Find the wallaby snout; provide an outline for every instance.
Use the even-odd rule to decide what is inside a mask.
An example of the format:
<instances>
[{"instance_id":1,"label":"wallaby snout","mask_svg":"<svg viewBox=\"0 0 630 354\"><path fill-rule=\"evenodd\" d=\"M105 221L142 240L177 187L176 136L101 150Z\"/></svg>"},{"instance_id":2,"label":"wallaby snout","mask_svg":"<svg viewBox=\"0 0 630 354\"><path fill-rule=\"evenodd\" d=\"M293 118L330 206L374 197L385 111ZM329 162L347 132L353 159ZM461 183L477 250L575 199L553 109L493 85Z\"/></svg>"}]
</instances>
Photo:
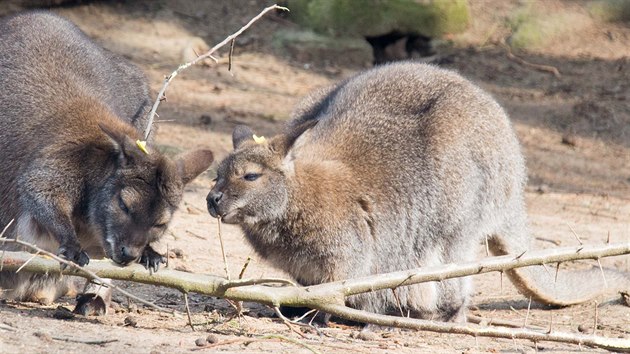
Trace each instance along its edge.
<instances>
[{"instance_id":1,"label":"wallaby snout","mask_svg":"<svg viewBox=\"0 0 630 354\"><path fill-rule=\"evenodd\" d=\"M210 214L215 218L221 216L219 213L219 204L223 196L223 193L219 191L215 191L213 188L208 194L206 199L207 201L207 207Z\"/></svg>"}]
</instances>

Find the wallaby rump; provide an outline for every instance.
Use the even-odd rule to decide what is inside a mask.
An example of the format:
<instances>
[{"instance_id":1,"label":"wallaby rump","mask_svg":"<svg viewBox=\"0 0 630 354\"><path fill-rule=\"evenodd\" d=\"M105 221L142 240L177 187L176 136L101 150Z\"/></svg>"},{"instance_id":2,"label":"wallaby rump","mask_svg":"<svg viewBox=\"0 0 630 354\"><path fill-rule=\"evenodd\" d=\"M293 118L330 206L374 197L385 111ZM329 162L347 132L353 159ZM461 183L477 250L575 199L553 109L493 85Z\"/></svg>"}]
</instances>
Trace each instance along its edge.
<instances>
[{"instance_id":1,"label":"wallaby rump","mask_svg":"<svg viewBox=\"0 0 630 354\"><path fill-rule=\"evenodd\" d=\"M263 141L253 141L250 128L239 126L233 132L234 150L219 164L216 184L207 196L209 213L227 222L241 225L247 239L259 254L306 285L412 268L475 260L480 243L487 237L492 253L517 255L530 248L523 193L526 176L524 160L511 123L502 108L487 93L454 72L427 65L408 62L381 66L359 74L330 88L318 90L300 103L285 133ZM464 320L472 288L468 277L403 287L396 290L357 295L349 298L349 304L357 308L380 313L399 315L400 309L414 317L458 321ZM525 295L549 304L566 305L584 301L598 294L605 287L600 272L561 272L557 282L540 266L508 271L510 278ZM628 279L618 272L610 271L606 275L609 286L628 285Z\"/></svg>"},{"instance_id":2,"label":"wallaby rump","mask_svg":"<svg viewBox=\"0 0 630 354\"><path fill-rule=\"evenodd\" d=\"M142 72L126 60L98 46L69 21L48 12L31 12L0 19L0 159L3 163L0 173L0 226L16 220L5 236L33 243L48 251L54 252L82 266L88 263L90 258L106 256L123 265L139 261L155 271L164 259L148 245L159 239L165 231L182 196L184 185L206 169L212 161L212 153L207 150L197 150L171 160L149 145L144 152L137 144L146 125L145 116L150 103L148 85ZM30 300L48 303L72 290L66 279L51 275L16 274L4 271L0 273L1 297L19 300ZM6 245L3 249L22 249Z\"/></svg>"}]
</instances>

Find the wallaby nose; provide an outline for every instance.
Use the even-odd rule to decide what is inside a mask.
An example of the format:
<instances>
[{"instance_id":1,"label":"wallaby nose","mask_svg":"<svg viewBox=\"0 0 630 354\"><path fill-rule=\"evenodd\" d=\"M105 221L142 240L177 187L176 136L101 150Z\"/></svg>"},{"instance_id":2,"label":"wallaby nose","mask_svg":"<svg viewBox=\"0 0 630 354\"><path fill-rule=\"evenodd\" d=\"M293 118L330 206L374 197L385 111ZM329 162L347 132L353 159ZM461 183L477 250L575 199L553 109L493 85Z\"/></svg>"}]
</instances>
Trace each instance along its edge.
<instances>
[{"instance_id":1,"label":"wallaby nose","mask_svg":"<svg viewBox=\"0 0 630 354\"><path fill-rule=\"evenodd\" d=\"M129 248L130 247L122 246L120 255L120 259L122 264L128 264L132 262L138 258L138 255Z\"/></svg>"},{"instance_id":2,"label":"wallaby nose","mask_svg":"<svg viewBox=\"0 0 630 354\"><path fill-rule=\"evenodd\" d=\"M208 195L207 196L207 207L210 214L215 218L218 214L218 204L221 199L223 195L223 193L219 191L210 191Z\"/></svg>"}]
</instances>

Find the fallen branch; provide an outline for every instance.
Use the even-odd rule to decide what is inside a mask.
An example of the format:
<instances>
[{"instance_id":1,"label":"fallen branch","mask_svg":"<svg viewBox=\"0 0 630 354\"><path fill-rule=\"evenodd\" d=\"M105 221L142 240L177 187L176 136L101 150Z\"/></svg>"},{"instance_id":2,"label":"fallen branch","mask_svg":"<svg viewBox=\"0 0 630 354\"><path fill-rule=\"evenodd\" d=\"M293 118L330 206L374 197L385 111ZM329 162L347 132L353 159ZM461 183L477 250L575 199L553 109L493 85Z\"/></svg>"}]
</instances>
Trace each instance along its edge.
<instances>
[{"instance_id":1,"label":"fallen branch","mask_svg":"<svg viewBox=\"0 0 630 354\"><path fill-rule=\"evenodd\" d=\"M123 268L113 265L108 261L95 260L83 268L101 277L170 287L185 292L193 292L240 301L249 301L258 302L273 307L283 305L314 308L350 320L381 325L430 331L502 338L528 339L534 341L550 341L586 345L620 351L630 351L630 339L610 339L599 336L554 332L539 332L528 329L497 328L464 324L445 323L375 314L346 307L343 302L346 296L377 290L388 289L430 281L440 281L446 279L528 266L582 259L598 259L602 257L630 254L630 243L603 245L583 245L575 247L530 251L516 257L512 255L485 258L478 261L459 264L451 264L376 275L306 287L296 287L292 286L274 287L259 285L240 286L248 279L233 281L218 276L189 273L165 269L151 275L139 265L133 265ZM33 254L21 252L6 252L4 259L4 270L15 270L24 265L24 271L38 273L59 272L58 262L38 256L29 261ZM62 273L86 277L83 273L74 269L66 269ZM235 281L239 286L232 286Z\"/></svg>"},{"instance_id":2,"label":"fallen branch","mask_svg":"<svg viewBox=\"0 0 630 354\"><path fill-rule=\"evenodd\" d=\"M181 65L169 75L165 77L162 88L161 88L153 105L149 113L147 126L144 133L144 140L148 139L157 109L161 102L166 99L165 92L171 81L182 71L195 64L208 58L210 58L216 61L213 55L217 50L229 43L231 43L230 57L230 70L231 68L231 54L233 50L234 40L254 23L270 11L278 9L277 10L289 11L288 8L276 5L272 5L262 10L258 15L253 18L244 26L236 32L226 38L221 42L213 47L205 53L191 61Z\"/></svg>"}]
</instances>

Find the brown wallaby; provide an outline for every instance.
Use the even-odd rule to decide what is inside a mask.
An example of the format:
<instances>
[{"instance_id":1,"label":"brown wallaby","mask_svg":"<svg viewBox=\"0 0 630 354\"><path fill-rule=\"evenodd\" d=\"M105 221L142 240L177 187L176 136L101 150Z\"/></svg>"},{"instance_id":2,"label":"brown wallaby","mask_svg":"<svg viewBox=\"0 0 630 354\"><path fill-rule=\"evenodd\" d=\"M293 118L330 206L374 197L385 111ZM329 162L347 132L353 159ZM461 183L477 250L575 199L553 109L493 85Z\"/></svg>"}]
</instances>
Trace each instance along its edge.
<instances>
[{"instance_id":1,"label":"brown wallaby","mask_svg":"<svg viewBox=\"0 0 630 354\"><path fill-rule=\"evenodd\" d=\"M259 254L306 285L419 267L474 260L480 243L487 237L490 248L495 255L520 254L530 247L523 193L526 176L524 161L513 128L502 108L486 93L454 72L427 65L408 62L381 66L355 76L333 87L317 91L299 105L285 133L263 141L253 141L250 128L239 126L233 132L234 150L219 164L216 184L207 196L209 213L227 223L239 224L248 240ZM472 285L469 277L398 288L396 292L382 291L349 297L348 302L353 307L379 313L400 314L400 309L414 317L458 321L464 320ZM522 293L546 304L568 305L585 301L599 294L606 287L599 270L560 273L556 284L552 275L539 266L512 270L506 273ZM629 286L629 279L621 273L611 270L606 273L608 284L613 288Z\"/></svg>"},{"instance_id":2,"label":"brown wallaby","mask_svg":"<svg viewBox=\"0 0 630 354\"><path fill-rule=\"evenodd\" d=\"M147 80L139 69L124 59L98 46L74 25L61 17L45 12L31 12L0 19L0 160L4 164L0 171L0 225L6 225L14 219L15 225L6 232L5 237L21 239L58 254L82 266L88 263L90 258L107 256L123 266L137 260L154 271L164 259L148 245L163 235L182 196L184 185L206 169L214 158L209 150L192 151L171 161L149 145L144 152L137 143L146 124L146 115L150 102ZM1 297L49 303L71 290L69 279L52 275L0 272ZM89 296L79 300L77 312L90 312ZM3 249L23 249L8 244ZM100 304L98 312L105 311Z\"/></svg>"}]
</instances>

